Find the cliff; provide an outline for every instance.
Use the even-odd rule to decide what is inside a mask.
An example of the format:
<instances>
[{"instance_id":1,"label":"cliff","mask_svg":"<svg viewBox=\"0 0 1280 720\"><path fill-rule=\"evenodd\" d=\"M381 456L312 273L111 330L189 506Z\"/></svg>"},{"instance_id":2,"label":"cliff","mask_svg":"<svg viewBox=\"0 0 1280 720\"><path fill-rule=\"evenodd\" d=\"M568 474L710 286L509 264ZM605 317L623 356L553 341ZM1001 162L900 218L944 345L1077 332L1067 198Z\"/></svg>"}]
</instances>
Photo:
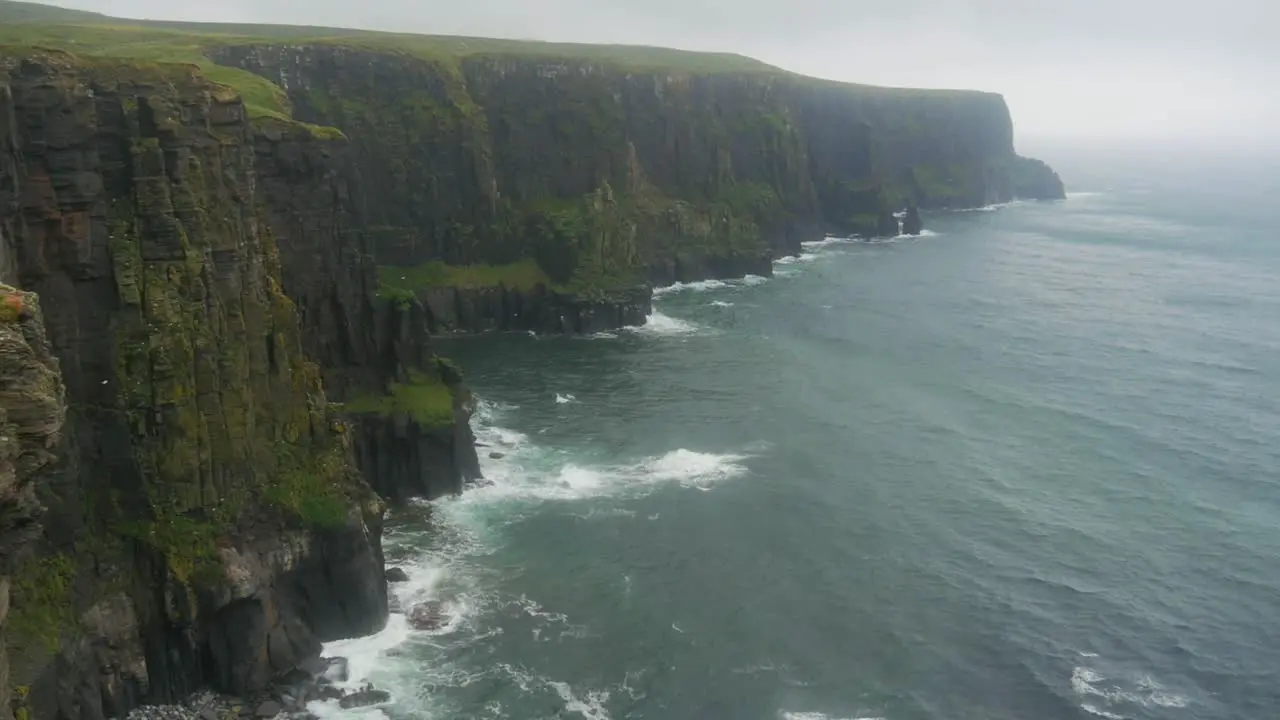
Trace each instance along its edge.
<instances>
[{"instance_id":1,"label":"cliff","mask_svg":"<svg viewBox=\"0 0 1280 720\"><path fill-rule=\"evenodd\" d=\"M274 185L298 158L283 136L252 128L239 96L183 65L149 65L28 50L0 52L0 263L5 280L39 296L5 289L0 305L0 357L5 373L0 391L0 500L6 507L0 551L12 576L7 658L19 713L42 717L92 718L120 715L140 702L169 702L208 684L231 693L252 694L317 652L322 641L372 632L386 622L387 604L380 541L383 503L355 467L376 425L398 423L386 436L417 432L415 419L378 407L348 423L327 400L322 376L347 379L341 390L377 401L390 395L392 371L416 376L439 393L450 413L430 430L445 433L457 452L471 449L461 377L445 374L425 345L425 324L349 285L360 264L341 263L342 244L328 245L323 266L310 253L331 240L318 197L340 209L343 204L322 192L328 158L313 128L285 125L302 147L315 148L316 165L305 165L312 186L295 188L285 199ZM430 456L438 493L459 488L463 474ZM54 442L62 405L57 365L66 389L66 431ZM348 327L358 352L344 353L339 327ZM59 462L33 482L35 468L56 457ZM285 291L290 285L307 305L301 310ZM16 561L36 534L34 555ZM44 505L43 530L34 522Z\"/></svg>"},{"instance_id":2,"label":"cliff","mask_svg":"<svg viewBox=\"0 0 1280 720\"><path fill-rule=\"evenodd\" d=\"M50 41L82 52L194 63L211 79L237 89L254 118L293 121L323 141L346 137L342 160L350 209L346 226L372 255L384 299L423 302L431 332L533 330L543 332L588 332L638 321L650 311L646 288L681 281L771 273L773 258L800 252L800 242L825 234L879 236L899 234L898 210L978 207L1019 198L1062 198L1061 181L1045 164L1016 155L1012 122L1002 97L990 93L883 88L814 80L735 55L711 55L642 47L575 45L379 33L323 28L129 21L82 13L71 27L64 11L43 16L20 3L2 3L15 23L0 39Z\"/></svg>"},{"instance_id":3,"label":"cliff","mask_svg":"<svg viewBox=\"0 0 1280 720\"><path fill-rule=\"evenodd\" d=\"M376 630L388 616L380 539L384 502L454 493L480 474L469 421L473 403L459 368L431 351L431 334L496 330L587 333L645 321L655 284L772 272L772 261L822 233L873 236L919 231L920 210L1063 196L1061 179L1044 163L1015 155L1009 110L997 94L868 88L799 77L742 57L635 48L551 45L300 28L133 22L0 0L0 283L0 615L0 689L15 689L12 709L24 717L97 720L145 703L173 701L204 685L251 696L313 655L322 641ZM76 56L32 45L74 48Z\"/></svg>"},{"instance_id":4,"label":"cliff","mask_svg":"<svg viewBox=\"0 0 1280 720\"><path fill-rule=\"evenodd\" d=\"M11 591L15 572L21 568L40 533L40 520L43 510L35 492L40 476L55 459L53 452L58 444L66 412L65 393L57 363L49 348L38 298L35 294L18 291L6 285L0 285L0 707L8 707L10 688L9 658L6 648L10 634L10 613ZM33 589L19 576L18 595L30 595ZM19 610L18 621L20 630L24 618ZM0 254L0 259L8 260L7 255Z\"/></svg>"},{"instance_id":5,"label":"cliff","mask_svg":"<svg viewBox=\"0 0 1280 720\"><path fill-rule=\"evenodd\" d=\"M533 329L555 332L597 326L578 319L583 301L634 308L637 285L770 273L773 258L798 252L801 240L828 235L898 235L895 212L906 207L966 207L1061 194L1036 173L1052 170L1016 156L1009 114L1002 97L981 93L900 90L829 83L770 71L716 72L644 68L623 62L483 53L448 56L329 43L261 44L248 41L205 49L215 62L251 71L284 89L294 118L338 128L351 138L353 159L365 172L365 219L388 294L411 292L426 302L433 329Z\"/></svg>"}]
</instances>

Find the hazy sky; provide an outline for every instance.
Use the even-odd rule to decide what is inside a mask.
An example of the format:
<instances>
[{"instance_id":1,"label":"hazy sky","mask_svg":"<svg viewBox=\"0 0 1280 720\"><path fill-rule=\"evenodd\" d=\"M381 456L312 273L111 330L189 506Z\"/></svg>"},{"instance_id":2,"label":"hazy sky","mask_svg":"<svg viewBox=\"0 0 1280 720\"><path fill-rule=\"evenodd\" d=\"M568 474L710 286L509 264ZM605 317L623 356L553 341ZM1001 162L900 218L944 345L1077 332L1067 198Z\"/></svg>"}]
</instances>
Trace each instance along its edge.
<instances>
[{"instance_id":1,"label":"hazy sky","mask_svg":"<svg viewBox=\"0 0 1280 720\"><path fill-rule=\"evenodd\" d=\"M744 53L792 70L835 79L891 85L972 88L1001 92L1009 100L1019 136L1212 136L1224 139L1280 133L1280 0L788 0L290 0L213 0L206 2L147 0L62 0L56 4L129 17L329 25L401 31L496 36L566 41L639 43Z\"/></svg>"}]
</instances>

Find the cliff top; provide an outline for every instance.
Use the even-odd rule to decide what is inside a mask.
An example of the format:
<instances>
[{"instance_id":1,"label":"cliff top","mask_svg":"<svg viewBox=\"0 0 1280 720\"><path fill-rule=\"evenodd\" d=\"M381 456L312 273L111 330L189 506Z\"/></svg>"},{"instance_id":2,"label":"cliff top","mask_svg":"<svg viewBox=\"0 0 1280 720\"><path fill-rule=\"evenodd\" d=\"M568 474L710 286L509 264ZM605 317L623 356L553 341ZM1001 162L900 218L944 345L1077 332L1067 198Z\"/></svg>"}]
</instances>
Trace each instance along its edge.
<instances>
[{"instance_id":1,"label":"cliff top","mask_svg":"<svg viewBox=\"0 0 1280 720\"><path fill-rule=\"evenodd\" d=\"M197 64L208 78L239 90L252 114L288 117L289 110L281 89L248 71L215 65L205 54L207 48L268 43L338 45L351 48L407 54L446 61L470 57L516 57L550 61L598 63L628 70L700 74L735 73L803 77L755 59L738 54L697 52L650 46L565 43L439 35L405 34L312 26L203 23L117 18L97 13L13 0L0 0L0 46L40 47L65 50L79 55L120 57L157 62ZM814 82L894 95L967 96L982 94L971 91L904 89L842 83L805 78Z\"/></svg>"}]
</instances>

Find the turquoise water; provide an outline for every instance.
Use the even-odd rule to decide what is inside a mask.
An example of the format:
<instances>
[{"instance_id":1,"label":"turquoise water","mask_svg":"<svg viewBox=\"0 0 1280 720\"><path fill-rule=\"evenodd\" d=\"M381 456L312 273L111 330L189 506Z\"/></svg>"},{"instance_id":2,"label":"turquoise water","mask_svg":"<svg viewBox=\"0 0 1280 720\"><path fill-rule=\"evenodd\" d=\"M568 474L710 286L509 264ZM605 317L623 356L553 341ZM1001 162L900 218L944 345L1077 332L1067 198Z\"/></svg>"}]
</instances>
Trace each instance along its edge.
<instances>
[{"instance_id":1,"label":"turquoise water","mask_svg":"<svg viewBox=\"0 0 1280 720\"><path fill-rule=\"evenodd\" d=\"M431 633L410 633L399 616L382 634L329 647L352 658L357 674L395 692L391 718L831 718L1049 720L1060 718L1223 719L1280 717L1280 245L1276 165L1260 158L1063 147L1046 153L1077 191L1066 201L933 216L928 237L880 243L816 242L800 260L780 262L776 278L680 287L660 295L650 328L587 339L494 336L441 343L464 366L483 403L476 424L492 486L398 516L388 539L389 555L414 577L396 590L403 605L436 597L451 611L449 626Z\"/></svg>"}]
</instances>

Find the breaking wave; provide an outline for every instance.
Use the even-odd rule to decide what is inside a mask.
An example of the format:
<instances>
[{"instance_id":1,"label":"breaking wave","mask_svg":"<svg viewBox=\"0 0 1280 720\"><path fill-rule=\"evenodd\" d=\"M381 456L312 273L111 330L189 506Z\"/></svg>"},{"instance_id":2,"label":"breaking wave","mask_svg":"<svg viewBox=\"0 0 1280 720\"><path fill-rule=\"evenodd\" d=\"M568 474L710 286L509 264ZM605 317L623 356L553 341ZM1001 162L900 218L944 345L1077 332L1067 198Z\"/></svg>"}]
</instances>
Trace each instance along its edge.
<instances>
[{"instance_id":1,"label":"breaking wave","mask_svg":"<svg viewBox=\"0 0 1280 720\"><path fill-rule=\"evenodd\" d=\"M655 309L647 318L645 325L626 329L643 334L654 335L689 335L699 332L700 328L692 323L666 315Z\"/></svg>"},{"instance_id":2,"label":"breaking wave","mask_svg":"<svg viewBox=\"0 0 1280 720\"><path fill-rule=\"evenodd\" d=\"M524 596L506 596L488 583L479 561L503 545L495 530L544 503L571 503L595 499L639 497L661 486L708 490L718 483L746 475L746 453L717 453L681 448L629 462L595 465L533 442L529 435L498 424L515 407L480 399L472 417L478 445L495 451L480 453L484 481L461 495L430 503L431 527L391 525L384 538L389 565L403 569L409 580L388 586L393 613L385 629L370 636L325 644L324 656L347 658L350 677L339 686L355 691L369 683L392 694L389 704L357 709L342 709L336 701L314 701L307 708L324 720L378 720L406 716L432 720L457 717L461 708L451 707L449 691L462 692L471 684L482 681L518 688L521 694L558 706L560 713L590 720L610 720L607 702L622 695L634 698L642 696L634 687L640 673L629 673L622 681L598 687L580 687L502 663L476 670L450 661L505 631L502 622L515 623L538 643L583 637L588 629ZM438 627L425 630L412 628L405 613L424 601L438 605L444 620ZM584 505L579 517L634 517L636 512L598 503ZM498 704L489 704L481 717L514 718ZM573 399L571 395L556 395L557 402Z\"/></svg>"},{"instance_id":3,"label":"breaking wave","mask_svg":"<svg viewBox=\"0 0 1280 720\"><path fill-rule=\"evenodd\" d=\"M1072 689L1081 701L1080 707L1088 713L1111 720L1127 718L1144 708L1186 708L1189 703L1189 698L1169 690L1156 680L1145 674L1111 677L1093 667L1077 666L1073 670L1070 680Z\"/></svg>"}]
</instances>

